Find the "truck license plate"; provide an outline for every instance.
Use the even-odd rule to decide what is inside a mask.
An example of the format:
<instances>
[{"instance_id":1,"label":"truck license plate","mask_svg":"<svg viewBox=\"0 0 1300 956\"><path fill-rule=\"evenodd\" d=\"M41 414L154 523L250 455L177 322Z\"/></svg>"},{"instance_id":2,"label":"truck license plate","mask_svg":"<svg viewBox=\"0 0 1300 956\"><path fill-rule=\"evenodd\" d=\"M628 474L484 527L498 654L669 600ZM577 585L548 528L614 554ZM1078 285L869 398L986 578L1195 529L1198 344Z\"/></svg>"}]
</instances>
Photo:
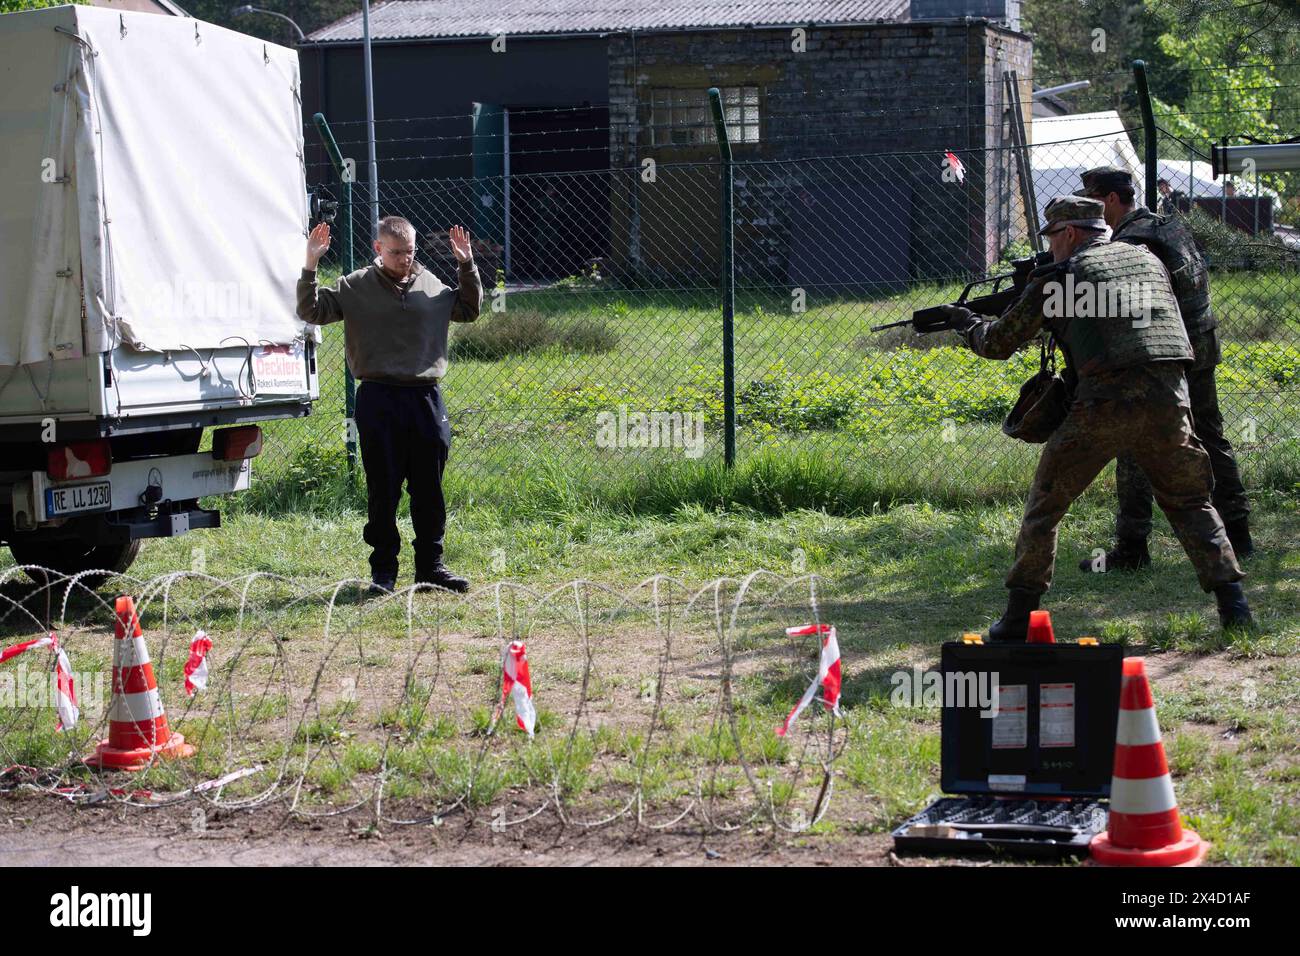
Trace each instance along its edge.
<instances>
[{"instance_id":1,"label":"truck license plate","mask_svg":"<svg viewBox=\"0 0 1300 956\"><path fill-rule=\"evenodd\" d=\"M46 489L46 507L47 517L54 517L74 513L107 510L111 510L111 482L104 481L81 485Z\"/></svg>"}]
</instances>

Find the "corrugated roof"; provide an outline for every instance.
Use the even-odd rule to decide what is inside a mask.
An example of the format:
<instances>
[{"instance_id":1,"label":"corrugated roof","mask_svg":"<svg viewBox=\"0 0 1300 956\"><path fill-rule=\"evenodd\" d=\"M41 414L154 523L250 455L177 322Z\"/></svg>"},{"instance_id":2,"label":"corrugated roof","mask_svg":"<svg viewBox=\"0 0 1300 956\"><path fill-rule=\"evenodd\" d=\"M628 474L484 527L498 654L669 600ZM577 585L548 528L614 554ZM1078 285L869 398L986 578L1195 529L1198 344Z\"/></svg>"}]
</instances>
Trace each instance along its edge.
<instances>
[{"instance_id":1,"label":"corrugated roof","mask_svg":"<svg viewBox=\"0 0 1300 956\"><path fill-rule=\"evenodd\" d=\"M800 24L827 24L907 20L910 0L650 0L493 0L476 9L461 0L390 0L373 5L370 14L371 37L378 40L560 33L604 32ZM362 39L362 15L358 11L310 34L308 40L322 42L348 42Z\"/></svg>"}]
</instances>

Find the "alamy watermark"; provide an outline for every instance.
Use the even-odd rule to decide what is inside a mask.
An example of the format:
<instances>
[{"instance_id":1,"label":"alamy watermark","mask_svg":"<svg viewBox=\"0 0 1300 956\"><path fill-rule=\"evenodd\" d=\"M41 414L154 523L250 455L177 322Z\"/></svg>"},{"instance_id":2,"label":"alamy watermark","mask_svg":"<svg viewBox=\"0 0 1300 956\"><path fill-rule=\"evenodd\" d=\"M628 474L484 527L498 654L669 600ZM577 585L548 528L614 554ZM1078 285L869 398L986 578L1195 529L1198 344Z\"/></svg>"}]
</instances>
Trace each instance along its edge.
<instances>
[{"instance_id":1,"label":"alamy watermark","mask_svg":"<svg viewBox=\"0 0 1300 956\"><path fill-rule=\"evenodd\" d=\"M981 718L991 719L999 715L999 672L982 672L952 671L945 673L924 669L917 664L909 671L896 671L889 677L893 689L890 696L891 707L934 707L979 708Z\"/></svg>"},{"instance_id":2,"label":"alamy watermark","mask_svg":"<svg viewBox=\"0 0 1300 956\"><path fill-rule=\"evenodd\" d=\"M52 927L67 928L90 927L128 927L136 937L149 936L151 931L152 894L148 892L95 893L81 891L79 885L72 885L68 893L54 893L50 898L50 910L49 922Z\"/></svg>"},{"instance_id":3,"label":"alamy watermark","mask_svg":"<svg viewBox=\"0 0 1300 956\"><path fill-rule=\"evenodd\" d=\"M58 708L58 685L56 672L50 667L28 668L26 661L21 661L14 667L0 672L0 709ZM97 715L103 712L105 674L103 670L71 673L78 706L83 715Z\"/></svg>"},{"instance_id":4,"label":"alamy watermark","mask_svg":"<svg viewBox=\"0 0 1300 956\"><path fill-rule=\"evenodd\" d=\"M603 411L596 415L596 446L603 449L654 448L681 449L687 458L698 459L704 454L704 416L702 412L629 412L627 405L621 405L617 412Z\"/></svg>"},{"instance_id":5,"label":"alamy watermark","mask_svg":"<svg viewBox=\"0 0 1300 956\"><path fill-rule=\"evenodd\" d=\"M216 316L232 318L255 318L264 313L259 297L251 284L237 281L225 282L207 280L183 281L178 275L170 282L154 282L149 288L149 308L154 315L171 320L192 320Z\"/></svg>"},{"instance_id":6,"label":"alamy watermark","mask_svg":"<svg viewBox=\"0 0 1300 956\"><path fill-rule=\"evenodd\" d=\"M1087 280L1077 281L1072 273L1066 273L1063 281L1051 280L1044 285L1043 314L1049 318L1070 317L1097 318L1132 318L1134 328L1146 328L1151 324L1153 284L1144 280L1094 281Z\"/></svg>"}]
</instances>

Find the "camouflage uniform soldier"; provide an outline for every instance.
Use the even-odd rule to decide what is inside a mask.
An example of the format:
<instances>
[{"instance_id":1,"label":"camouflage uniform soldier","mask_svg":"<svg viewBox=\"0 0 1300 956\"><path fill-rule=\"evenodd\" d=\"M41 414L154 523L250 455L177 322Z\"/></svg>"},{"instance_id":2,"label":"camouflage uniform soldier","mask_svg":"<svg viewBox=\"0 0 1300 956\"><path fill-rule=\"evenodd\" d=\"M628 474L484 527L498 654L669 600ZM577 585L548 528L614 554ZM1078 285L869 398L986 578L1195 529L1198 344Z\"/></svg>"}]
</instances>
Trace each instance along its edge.
<instances>
[{"instance_id":1,"label":"camouflage uniform soldier","mask_svg":"<svg viewBox=\"0 0 1300 956\"><path fill-rule=\"evenodd\" d=\"M1051 583L1059 522L1109 461L1124 453L1132 456L1149 477L1155 494L1195 567L1202 589L1215 592L1224 628L1250 624L1250 613L1240 581L1243 576L1220 518L1210 502L1212 478L1208 456L1193 433L1184 365L1193 355L1164 267L1154 255L1140 246L1108 241L1101 201L1068 195L1048 204L1043 234L1049 235L1054 263L1035 271L1021 298L997 320L976 320L966 308L947 307L973 352L988 358L1005 359L1044 330L1051 332L1067 357L1067 378L1077 382L1066 418L1045 445L1032 484L1016 546L1014 564L1005 581L1010 593L1006 611L990 630L990 641L1024 641L1030 615Z\"/></svg>"},{"instance_id":2,"label":"camouflage uniform soldier","mask_svg":"<svg viewBox=\"0 0 1300 956\"><path fill-rule=\"evenodd\" d=\"M1195 357L1187 373L1192 416L1196 435L1209 454L1214 478L1212 501L1222 518L1238 559L1249 557L1253 552L1248 520L1250 508L1232 447L1224 435L1214 369L1220 360L1220 349L1208 286L1208 269L1187 226L1178 219L1156 214L1135 202L1136 194L1130 172L1113 167L1101 167L1082 173L1083 194L1105 203L1104 217L1117 241L1141 244L1154 253L1170 273L1172 286ZM1151 564L1146 541L1152 529L1152 487L1130 456L1122 455L1117 459L1116 474L1118 504L1115 547L1100 561L1085 559L1079 563L1082 571L1133 570Z\"/></svg>"}]
</instances>

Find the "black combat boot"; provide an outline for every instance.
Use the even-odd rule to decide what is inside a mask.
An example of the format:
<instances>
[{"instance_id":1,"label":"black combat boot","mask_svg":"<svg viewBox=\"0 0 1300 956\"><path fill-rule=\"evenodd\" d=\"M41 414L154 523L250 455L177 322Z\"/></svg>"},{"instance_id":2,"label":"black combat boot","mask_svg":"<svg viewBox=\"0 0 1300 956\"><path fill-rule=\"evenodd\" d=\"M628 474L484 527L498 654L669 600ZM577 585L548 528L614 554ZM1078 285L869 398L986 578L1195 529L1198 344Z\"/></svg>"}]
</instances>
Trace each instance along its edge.
<instances>
[{"instance_id":1,"label":"black combat boot","mask_svg":"<svg viewBox=\"0 0 1300 956\"><path fill-rule=\"evenodd\" d=\"M1248 519L1243 518L1229 523L1225 523L1225 529L1238 559L1245 559L1251 557L1255 551L1250 533Z\"/></svg>"},{"instance_id":2,"label":"black combat boot","mask_svg":"<svg viewBox=\"0 0 1300 956\"><path fill-rule=\"evenodd\" d=\"M1151 560L1146 539L1135 539L1117 538L1115 547L1104 555L1099 567L1094 569L1094 558L1085 558L1079 564L1080 570L1086 572L1096 571L1102 573L1113 570L1124 571L1133 571L1150 566Z\"/></svg>"},{"instance_id":3,"label":"black combat boot","mask_svg":"<svg viewBox=\"0 0 1300 956\"><path fill-rule=\"evenodd\" d=\"M1221 585L1215 588L1215 593L1221 625L1224 630L1235 628L1250 628L1254 623L1241 583L1235 582Z\"/></svg>"},{"instance_id":4,"label":"black combat boot","mask_svg":"<svg viewBox=\"0 0 1300 956\"><path fill-rule=\"evenodd\" d=\"M367 591L368 597L380 597L384 595L392 593L396 587L396 577L384 574L377 574L372 577L372 581Z\"/></svg>"},{"instance_id":5,"label":"black combat boot","mask_svg":"<svg viewBox=\"0 0 1300 956\"><path fill-rule=\"evenodd\" d=\"M469 589L470 585L468 580L453 573L440 562L429 569L417 572L415 579L415 585L431 585L458 593L466 593Z\"/></svg>"},{"instance_id":6,"label":"black combat boot","mask_svg":"<svg viewBox=\"0 0 1300 956\"><path fill-rule=\"evenodd\" d=\"M1041 597L1040 593L1021 588L1010 588L1007 609L999 620L990 627L988 639L990 643L1017 642L1021 643L1026 642L1030 613L1038 609Z\"/></svg>"}]
</instances>

